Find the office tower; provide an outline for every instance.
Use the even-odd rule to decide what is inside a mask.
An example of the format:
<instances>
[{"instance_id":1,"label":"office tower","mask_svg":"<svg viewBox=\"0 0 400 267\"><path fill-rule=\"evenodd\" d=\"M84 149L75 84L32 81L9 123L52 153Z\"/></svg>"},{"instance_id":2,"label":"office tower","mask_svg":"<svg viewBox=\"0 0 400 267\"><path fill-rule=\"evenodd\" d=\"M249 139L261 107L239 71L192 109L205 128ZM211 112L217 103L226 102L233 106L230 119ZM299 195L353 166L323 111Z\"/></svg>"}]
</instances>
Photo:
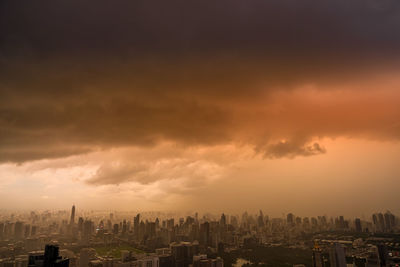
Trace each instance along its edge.
<instances>
[{"instance_id":1,"label":"office tower","mask_svg":"<svg viewBox=\"0 0 400 267\"><path fill-rule=\"evenodd\" d=\"M225 226L226 224L226 217L224 213L221 215L220 221L220 225L222 226Z\"/></svg>"},{"instance_id":2,"label":"office tower","mask_svg":"<svg viewBox=\"0 0 400 267\"><path fill-rule=\"evenodd\" d=\"M155 222L146 222L146 226L145 231L147 237L151 238L155 237L156 233L156 226Z\"/></svg>"},{"instance_id":3,"label":"office tower","mask_svg":"<svg viewBox=\"0 0 400 267\"><path fill-rule=\"evenodd\" d=\"M347 266L345 257L345 253L344 249L339 243L335 243L330 249L329 251L330 257L330 267L345 267Z\"/></svg>"},{"instance_id":4,"label":"office tower","mask_svg":"<svg viewBox=\"0 0 400 267\"><path fill-rule=\"evenodd\" d=\"M342 230L346 228L345 225L344 216L340 216L339 219L339 228L342 229Z\"/></svg>"},{"instance_id":5,"label":"office tower","mask_svg":"<svg viewBox=\"0 0 400 267\"><path fill-rule=\"evenodd\" d=\"M170 246L172 255L173 255L176 267L188 267L190 263L191 264L193 260L193 256L197 254L198 252L198 244L193 244L189 242L182 242L180 243L172 243Z\"/></svg>"},{"instance_id":6,"label":"office tower","mask_svg":"<svg viewBox=\"0 0 400 267\"><path fill-rule=\"evenodd\" d=\"M17 221L14 226L14 238L18 240L22 239L24 234L23 222Z\"/></svg>"},{"instance_id":7,"label":"office tower","mask_svg":"<svg viewBox=\"0 0 400 267\"><path fill-rule=\"evenodd\" d=\"M314 246L312 256L312 261L313 267L323 267L322 251L317 243L315 243Z\"/></svg>"},{"instance_id":8,"label":"office tower","mask_svg":"<svg viewBox=\"0 0 400 267\"><path fill-rule=\"evenodd\" d=\"M83 224L83 234L82 236L83 240L88 241L90 238L92 234L92 231L93 225L92 221L88 220L85 220Z\"/></svg>"},{"instance_id":9,"label":"office tower","mask_svg":"<svg viewBox=\"0 0 400 267\"><path fill-rule=\"evenodd\" d=\"M361 220L358 218L356 218L355 221L355 231L358 232L362 232Z\"/></svg>"},{"instance_id":10,"label":"office tower","mask_svg":"<svg viewBox=\"0 0 400 267\"><path fill-rule=\"evenodd\" d=\"M327 225L327 220L326 216L321 216L320 219L321 224L325 226Z\"/></svg>"},{"instance_id":11,"label":"office tower","mask_svg":"<svg viewBox=\"0 0 400 267\"><path fill-rule=\"evenodd\" d=\"M84 221L82 217L79 217L78 222L78 231L83 232L83 225Z\"/></svg>"},{"instance_id":12,"label":"office tower","mask_svg":"<svg viewBox=\"0 0 400 267\"><path fill-rule=\"evenodd\" d=\"M374 225L376 230L378 230L379 226L378 228L378 218L376 214L373 214L372 219Z\"/></svg>"},{"instance_id":13,"label":"office tower","mask_svg":"<svg viewBox=\"0 0 400 267\"><path fill-rule=\"evenodd\" d=\"M378 216L378 223L380 231L384 232L385 230L385 226L384 217L382 213L380 213L376 216Z\"/></svg>"},{"instance_id":14,"label":"office tower","mask_svg":"<svg viewBox=\"0 0 400 267\"><path fill-rule=\"evenodd\" d=\"M50 245L46 245L44 255L43 252L36 252L30 253L29 257L28 266L31 267L68 267L69 265L69 259L67 258L62 258L59 254L59 248L58 246Z\"/></svg>"},{"instance_id":15,"label":"office tower","mask_svg":"<svg viewBox=\"0 0 400 267\"><path fill-rule=\"evenodd\" d=\"M134 218L134 238L137 240L139 240L139 236L140 220L140 214L137 214Z\"/></svg>"},{"instance_id":16,"label":"office tower","mask_svg":"<svg viewBox=\"0 0 400 267\"><path fill-rule=\"evenodd\" d=\"M257 222L259 228L260 226L260 228L264 226L265 225L264 220L264 216L262 211L260 209L259 213L259 217L258 215Z\"/></svg>"},{"instance_id":17,"label":"office tower","mask_svg":"<svg viewBox=\"0 0 400 267\"><path fill-rule=\"evenodd\" d=\"M165 254L161 255L158 255L159 261L159 267L174 267L174 259L172 255L170 254Z\"/></svg>"},{"instance_id":18,"label":"office tower","mask_svg":"<svg viewBox=\"0 0 400 267\"><path fill-rule=\"evenodd\" d=\"M392 230L395 225L395 217L391 212L387 211L384 215L385 226L385 230L388 232Z\"/></svg>"},{"instance_id":19,"label":"office tower","mask_svg":"<svg viewBox=\"0 0 400 267\"><path fill-rule=\"evenodd\" d=\"M146 230L146 225L142 220L139 225L139 231L138 229L139 238L138 236L139 240L143 240Z\"/></svg>"},{"instance_id":20,"label":"office tower","mask_svg":"<svg viewBox=\"0 0 400 267\"><path fill-rule=\"evenodd\" d=\"M25 224L24 237L27 238L30 236L31 231L31 227L28 223L26 226Z\"/></svg>"},{"instance_id":21,"label":"office tower","mask_svg":"<svg viewBox=\"0 0 400 267\"><path fill-rule=\"evenodd\" d=\"M51 266L51 263L57 260L59 252L59 248L56 246L48 245L47 244L45 248L44 261L44 266Z\"/></svg>"},{"instance_id":22,"label":"office tower","mask_svg":"<svg viewBox=\"0 0 400 267\"><path fill-rule=\"evenodd\" d=\"M204 222L204 223L200 225L200 244L204 245L205 246L209 246L211 244L210 235L210 226L209 222Z\"/></svg>"},{"instance_id":23,"label":"office tower","mask_svg":"<svg viewBox=\"0 0 400 267\"><path fill-rule=\"evenodd\" d=\"M70 223L71 225L75 223L75 205L73 205L72 208L71 212Z\"/></svg>"},{"instance_id":24,"label":"office tower","mask_svg":"<svg viewBox=\"0 0 400 267\"><path fill-rule=\"evenodd\" d=\"M318 223L317 219L314 217L312 217L311 220L311 224L313 227L317 227Z\"/></svg>"},{"instance_id":25,"label":"office tower","mask_svg":"<svg viewBox=\"0 0 400 267\"><path fill-rule=\"evenodd\" d=\"M170 229L174 228L174 224L175 226L174 222L174 218L170 218L172 219L168 219L167 222L167 228Z\"/></svg>"},{"instance_id":26,"label":"office tower","mask_svg":"<svg viewBox=\"0 0 400 267\"><path fill-rule=\"evenodd\" d=\"M117 235L119 232L119 224L114 224L113 229L113 234Z\"/></svg>"},{"instance_id":27,"label":"office tower","mask_svg":"<svg viewBox=\"0 0 400 267\"><path fill-rule=\"evenodd\" d=\"M295 217L292 213L288 213L290 214L287 214L287 224L291 226L292 226L294 225Z\"/></svg>"},{"instance_id":28,"label":"office tower","mask_svg":"<svg viewBox=\"0 0 400 267\"><path fill-rule=\"evenodd\" d=\"M380 245L377 245L378 252L379 264L380 267L386 267L387 260L388 254L387 248L386 245L382 244L378 244Z\"/></svg>"}]
</instances>

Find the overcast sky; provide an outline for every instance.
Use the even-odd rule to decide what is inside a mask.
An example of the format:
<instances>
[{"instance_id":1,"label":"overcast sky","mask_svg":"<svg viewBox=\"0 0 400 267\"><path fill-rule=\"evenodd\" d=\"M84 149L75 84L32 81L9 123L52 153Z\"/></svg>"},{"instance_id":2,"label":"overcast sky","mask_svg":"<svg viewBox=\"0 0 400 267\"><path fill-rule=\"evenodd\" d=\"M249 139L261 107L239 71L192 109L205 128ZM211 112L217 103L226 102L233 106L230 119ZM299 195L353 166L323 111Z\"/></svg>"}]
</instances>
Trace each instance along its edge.
<instances>
[{"instance_id":1,"label":"overcast sky","mask_svg":"<svg viewBox=\"0 0 400 267\"><path fill-rule=\"evenodd\" d=\"M326 1L264 0L123 0L119 1L89 0L9 1L0 2L0 163L0 209L67 208L74 202L80 208L135 210L191 210L224 212L254 211L260 209L271 215L292 212L302 215L333 214L359 215L389 209L399 214L400 159L400 2L396 0L330 0Z\"/></svg>"}]
</instances>

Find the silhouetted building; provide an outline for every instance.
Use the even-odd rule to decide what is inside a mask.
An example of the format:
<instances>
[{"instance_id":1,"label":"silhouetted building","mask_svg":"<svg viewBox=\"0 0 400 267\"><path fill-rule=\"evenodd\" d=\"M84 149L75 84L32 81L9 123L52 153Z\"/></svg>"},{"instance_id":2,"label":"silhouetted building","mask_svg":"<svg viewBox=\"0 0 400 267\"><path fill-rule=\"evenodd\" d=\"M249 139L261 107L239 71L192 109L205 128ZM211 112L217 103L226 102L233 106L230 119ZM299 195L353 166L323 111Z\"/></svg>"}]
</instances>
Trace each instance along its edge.
<instances>
[{"instance_id":1,"label":"silhouetted building","mask_svg":"<svg viewBox=\"0 0 400 267\"><path fill-rule=\"evenodd\" d=\"M312 260L312 267L324 267L323 262L322 256L322 252L318 244L315 244L313 249Z\"/></svg>"},{"instance_id":2,"label":"silhouetted building","mask_svg":"<svg viewBox=\"0 0 400 267\"><path fill-rule=\"evenodd\" d=\"M28 266L31 267L68 267L69 265L69 259L65 258L64 260L60 255L59 257L59 248L58 246L50 245L46 245L44 253L42 252L34 252L30 253L29 257Z\"/></svg>"},{"instance_id":3,"label":"silhouetted building","mask_svg":"<svg viewBox=\"0 0 400 267\"><path fill-rule=\"evenodd\" d=\"M291 226L292 226L294 225L295 217L292 213L288 213L290 214L287 214L287 224Z\"/></svg>"},{"instance_id":4,"label":"silhouetted building","mask_svg":"<svg viewBox=\"0 0 400 267\"><path fill-rule=\"evenodd\" d=\"M387 262L388 253L386 245L382 244L378 244L380 245L377 245L378 250L379 264L380 267L385 267Z\"/></svg>"},{"instance_id":5,"label":"silhouetted building","mask_svg":"<svg viewBox=\"0 0 400 267\"><path fill-rule=\"evenodd\" d=\"M356 232L362 232L361 220L358 218L356 218L355 221L355 228Z\"/></svg>"},{"instance_id":6,"label":"silhouetted building","mask_svg":"<svg viewBox=\"0 0 400 267\"><path fill-rule=\"evenodd\" d=\"M75 223L75 207L73 204L71 212L70 223L71 225Z\"/></svg>"}]
</instances>

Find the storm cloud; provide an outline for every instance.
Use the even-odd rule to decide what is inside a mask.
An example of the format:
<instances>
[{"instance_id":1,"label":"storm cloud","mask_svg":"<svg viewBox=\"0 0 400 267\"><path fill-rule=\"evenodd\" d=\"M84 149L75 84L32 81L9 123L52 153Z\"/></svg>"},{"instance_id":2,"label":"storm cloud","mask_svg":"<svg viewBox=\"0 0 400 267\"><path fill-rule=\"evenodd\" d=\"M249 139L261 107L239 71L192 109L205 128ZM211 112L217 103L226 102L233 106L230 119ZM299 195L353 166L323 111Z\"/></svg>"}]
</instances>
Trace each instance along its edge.
<instances>
[{"instance_id":1,"label":"storm cloud","mask_svg":"<svg viewBox=\"0 0 400 267\"><path fill-rule=\"evenodd\" d=\"M317 155L325 152L323 145L313 140L324 137L356 137L385 140L399 140L400 128L398 61L400 49L400 3L396 1L361 0L347 1L269 1L253 0L185 1L181 0L165 1L70 1L34 1L23 3L16 1L2 1L0 15L0 68L0 162L20 162L33 160L63 157L118 147L131 146L151 147L165 141L173 142L187 146L228 144L249 145L269 158Z\"/></svg>"}]
</instances>

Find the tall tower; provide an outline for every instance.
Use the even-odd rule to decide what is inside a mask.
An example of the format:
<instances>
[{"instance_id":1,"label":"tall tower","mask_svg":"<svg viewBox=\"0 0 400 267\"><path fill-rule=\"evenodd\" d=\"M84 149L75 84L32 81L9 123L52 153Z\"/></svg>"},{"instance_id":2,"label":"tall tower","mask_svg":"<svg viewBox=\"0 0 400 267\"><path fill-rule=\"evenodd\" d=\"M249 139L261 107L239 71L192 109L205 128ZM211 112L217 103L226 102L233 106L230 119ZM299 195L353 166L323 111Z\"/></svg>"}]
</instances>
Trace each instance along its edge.
<instances>
[{"instance_id":1,"label":"tall tower","mask_svg":"<svg viewBox=\"0 0 400 267\"><path fill-rule=\"evenodd\" d=\"M317 242L315 242L312 255L312 259L313 267L323 267L323 266L322 251Z\"/></svg>"},{"instance_id":2,"label":"tall tower","mask_svg":"<svg viewBox=\"0 0 400 267\"><path fill-rule=\"evenodd\" d=\"M339 243L335 243L330 249L329 253L330 255L330 266L333 267L346 267L346 264L345 253L344 249Z\"/></svg>"},{"instance_id":3,"label":"tall tower","mask_svg":"<svg viewBox=\"0 0 400 267\"><path fill-rule=\"evenodd\" d=\"M72 206L71 214L70 223L71 225L74 224L75 216L75 205Z\"/></svg>"}]
</instances>

